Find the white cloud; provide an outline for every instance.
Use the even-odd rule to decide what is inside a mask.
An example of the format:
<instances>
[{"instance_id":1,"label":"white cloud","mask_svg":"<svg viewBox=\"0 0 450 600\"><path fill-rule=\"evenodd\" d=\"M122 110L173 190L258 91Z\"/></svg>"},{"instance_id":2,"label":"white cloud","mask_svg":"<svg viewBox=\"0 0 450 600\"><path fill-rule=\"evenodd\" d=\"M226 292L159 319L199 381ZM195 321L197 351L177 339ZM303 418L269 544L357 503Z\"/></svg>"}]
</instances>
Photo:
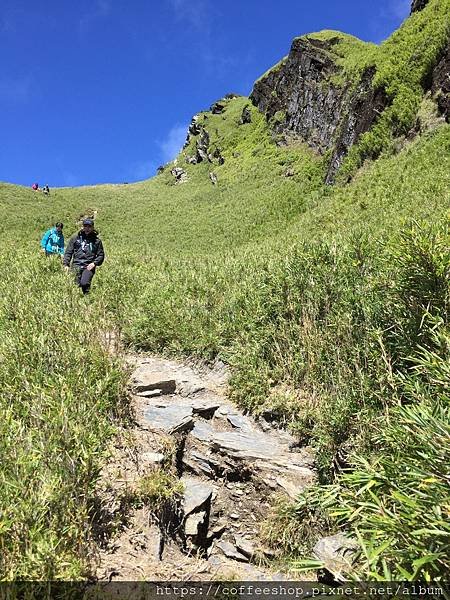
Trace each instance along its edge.
<instances>
[{"instance_id":1,"label":"white cloud","mask_svg":"<svg viewBox=\"0 0 450 600\"><path fill-rule=\"evenodd\" d=\"M181 125L177 124L169 130L164 140L155 140L155 144L159 151L154 159L146 159L135 162L127 169L124 177L124 181L139 181L150 178L156 175L157 167L173 160L181 150L186 138L188 128L187 125Z\"/></svg>"},{"instance_id":2,"label":"white cloud","mask_svg":"<svg viewBox=\"0 0 450 600\"><path fill-rule=\"evenodd\" d=\"M377 43L381 43L392 34L393 30L398 28L399 25L409 16L411 8L412 0L389 0L386 4L379 8L378 13L378 18L373 20L370 25L373 35L374 41Z\"/></svg>"},{"instance_id":3,"label":"white cloud","mask_svg":"<svg viewBox=\"0 0 450 600\"><path fill-rule=\"evenodd\" d=\"M163 141L157 142L161 150L162 162L167 163L175 158L182 148L186 139L188 126L177 124L172 127Z\"/></svg>"}]
</instances>

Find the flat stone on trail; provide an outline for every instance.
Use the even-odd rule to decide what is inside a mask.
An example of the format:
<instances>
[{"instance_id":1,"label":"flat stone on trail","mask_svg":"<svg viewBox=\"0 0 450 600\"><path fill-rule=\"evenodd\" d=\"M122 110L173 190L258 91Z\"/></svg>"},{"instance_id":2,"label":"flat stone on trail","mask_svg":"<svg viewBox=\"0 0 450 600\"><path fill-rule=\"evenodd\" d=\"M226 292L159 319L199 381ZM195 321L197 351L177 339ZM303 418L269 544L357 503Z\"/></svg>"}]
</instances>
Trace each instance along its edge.
<instances>
[{"instance_id":1,"label":"flat stone on trail","mask_svg":"<svg viewBox=\"0 0 450 600\"><path fill-rule=\"evenodd\" d=\"M234 413L227 413L226 417L230 424L235 428L251 431L255 429L252 427L251 421L247 417Z\"/></svg>"},{"instance_id":2,"label":"flat stone on trail","mask_svg":"<svg viewBox=\"0 0 450 600\"><path fill-rule=\"evenodd\" d=\"M255 551L252 543L248 540L239 535L235 535L234 537L235 539L235 543L238 550L240 552L249 558L250 558L254 555Z\"/></svg>"},{"instance_id":3,"label":"flat stone on trail","mask_svg":"<svg viewBox=\"0 0 450 600\"><path fill-rule=\"evenodd\" d=\"M149 398L160 396L162 395L162 390L160 389L154 389L152 390L147 390L143 392L137 393L136 395L140 397Z\"/></svg>"},{"instance_id":4,"label":"flat stone on trail","mask_svg":"<svg viewBox=\"0 0 450 600\"><path fill-rule=\"evenodd\" d=\"M261 433L255 432L251 434L247 432L233 432L216 432L210 442L212 448L217 451L239 458L248 459L269 458L275 456L280 453L280 449L278 445Z\"/></svg>"},{"instance_id":5,"label":"flat stone on trail","mask_svg":"<svg viewBox=\"0 0 450 600\"><path fill-rule=\"evenodd\" d=\"M178 392L181 396L185 397L193 395L205 389L203 385L194 382L186 381L180 381L177 387Z\"/></svg>"},{"instance_id":6,"label":"flat stone on trail","mask_svg":"<svg viewBox=\"0 0 450 600\"><path fill-rule=\"evenodd\" d=\"M197 421L191 433L192 436L201 441L209 442L215 435L215 431L212 426L205 422Z\"/></svg>"},{"instance_id":7,"label":"flat stone on trail","mask_svg":"<svg viewBox=\"0 0 450 600\"><path fill-rule=\"evenodd\" d=\"M213 487L207 484L199 482L196 480L191 478L183 477L182 480L185 486L183 505L185 517L199 508L203 507L211 498L213 491Z\"/></svg>"},{"instance_id":8,"label":"flat stone on trail","mask_svg":"<svg viewBox=\"0 0 450 600\"><path fill-rule=\"evenodd\" d=\"M146 452L140 455L140 457L141 461L150 464L161 464L164 460L164 454L160 453L152 452Z\"/></svg>"},{"instance_id":9,"label":"flat stone on trail","mask_svg":"<svg viewBox=\"0 0 450 600\"><path fill-rule=\"evenodd\" d=\"M248 562L248 557L242 554L238 550L234 545L229 542L222 540L216 541L216 547L220 549L226 557L235 560L242 562Z\"/></svg>"},{"instance_id":10,"label":"flat stone on trail","mask_svg":"<svg viewBox=\"0 0 450 600\"><path fill-rule=\"evenodd\" d=\"M189 406L182 406L175 404L170 404L167 406L148 406L144 412L144 418L150 425L153 430L161 430L169 434L172 434L192 428L194 421L192 417L192 408Z\"/></svg>"},{"instance_id":11,"label":"flat stone on trail","mask_svg":"<svg viewBox=\"0 0 450 600\"><path fill-rule=\"evenodd\" d=\"M204 524L205 518L207 513L203 511L198 513L189 515L186 519L184 528L185 530L185 534L190 536L194 536L198 535L199 531L199 527Z\"/></svg>"},{"instance_id":12,"label":"flat stone on trail","mask_svg":"<svg viewBox=\"0 0 450 600\"><path fill-rule=\"evenodd\" d=\"M133 389L134 393L139 394L147 391L159 389L163 394L170 394L175 392L176 388L176 383L175 379L168 377L167 373L149 370L143 365L137 369L133 374L132 379L134 383Z\"/></svg>"}]
</instances>

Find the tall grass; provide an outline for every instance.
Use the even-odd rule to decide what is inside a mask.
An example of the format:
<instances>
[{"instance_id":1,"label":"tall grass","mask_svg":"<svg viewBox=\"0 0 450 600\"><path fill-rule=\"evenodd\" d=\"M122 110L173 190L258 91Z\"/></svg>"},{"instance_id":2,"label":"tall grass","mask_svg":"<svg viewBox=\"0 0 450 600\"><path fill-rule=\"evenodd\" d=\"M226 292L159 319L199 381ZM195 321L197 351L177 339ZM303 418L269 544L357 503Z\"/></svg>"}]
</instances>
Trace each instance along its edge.
<instances>
[{"instance_id":1,"label":"tall grass","mask_svg":"<svg viewBox=\"0 0 450 600\"><path fill-rule=\"evenodd\" d=\"M307 492L294 506L286 508L292 531L285 543L287 550L299 547L304 551L309 538L311 544L320 532L332 532L341 527L360 542L361 551L353 575L379 579L409 580L445 578L450 566L448 513L450 505L449 483L450 433L449 405L450 379L450 333L448 317L450 302L450 238L447 225L432 228L416 225L404 232L382 260L385 267L375 289L382 293L378 307L365 326L370 337L370 331L379 344L354 345L358 353L367 363L360 366L370 384L360 388L359 400L354 381L346 391L345 383L338 388L340 397L347 391L347 401L327 396L327 409L320 406L311 425L317 429L319 447L325 431L337 443L339 434L353 437L353 447L348 446L344 464L338 465L337 476L333 484ZM287 516L280 514L278 521L268 532L269 541L274 539ZM336 420L348 422L336 431ZM311 526L315 522L320 526L314 532ZM294 561L298 567L310 564ZM333 427L328 429L328 419Z\"/></svg>"},{"instance_id":2,"label":"tall grass","mask_svg":"<svg viewBox=\"0 0 450 600\"><path fill-rule=\"evenodd\" d=\"M103 314L78 295L56 261L19 252L4 254L0 260L0 274L4 286L0 304L1 408L0 437L0 572L3 579L20 578L43 579L64 578L71 579L86 575L89 567L90 535L90 507L93 501L93 488L105 449L105 439L113 433L113 416L120 414L124 375L120 362L110 356L102 344L101 331L109 325Z\"/></svg>"},{"instance_id":3,"label":"tall grass","mask_svg":"<svg viewBox=\"0 0 450 600\"><path fill-rule=\"evenodd\" d=\"M309 535L340 525L358 534L366 551L359 568L370 576L417 574L436 577L444 570L445 535L433 542L428 531L409 535L406 530L416 517L399 498L407 495L417 507L417 518L427 519L426 510L433 510L433 528L438 530L447 506L442 459L447 425L448 385L448 234L450 126L441 124L405 146L401 152L364 165L349 186L323 187L324 163L300 142L285 148L277 145L263 116L252 107L252 123L238 125L247 98L228 99L223 115L204 113L199 117L226 161L222 164L184 162L195 150L195 139L177 158L189 176L184 185L175 185L169 169L151 180L133 185L56 189L48 199L22 187L0 184L0 275L5 288L0 303L0 406L4 417L0 425L0 573L2 578L76 578L88 573L93 489L108 437L125 409L123 366L101 344L106 330L118 329L129 346L175 356L221 357L232 365L231 395L246 411L260 413L294 430L300 441L315 444L322 485L334 485L329 497L342 512L334 514L312 497L283 511L286 548L298 553L303 545L296 536L301 518ZM91 294L84 299L56 262L37 255L40 235L55 221L64 220L67 236L77 230L79 216L94 210L108 258L95 276ZM384 81L401 78L401 69L407 69L406 42L432 29L415 15L395 40L378 49L389 54ZM434 17L432 53L445 31L439 17L443 0L432 0L422 14ZM386 515L359 508L376 489ZM404 82L416 93L417 74L427 71L422 60L418 71ZM402 48L399 72L393 73L395 48ZM364 54L366 47L347 39L347 47ZM213 168L219 181L214 187L207 176ZM430 464L437 483L427 482ZM355 62L342 57L350 73ZM405 525L394 522L401 511ZM374 477L382 466L384 479ZM417 424L420 419L428 428L422 431Z\"/></svg>"}]
</instances>

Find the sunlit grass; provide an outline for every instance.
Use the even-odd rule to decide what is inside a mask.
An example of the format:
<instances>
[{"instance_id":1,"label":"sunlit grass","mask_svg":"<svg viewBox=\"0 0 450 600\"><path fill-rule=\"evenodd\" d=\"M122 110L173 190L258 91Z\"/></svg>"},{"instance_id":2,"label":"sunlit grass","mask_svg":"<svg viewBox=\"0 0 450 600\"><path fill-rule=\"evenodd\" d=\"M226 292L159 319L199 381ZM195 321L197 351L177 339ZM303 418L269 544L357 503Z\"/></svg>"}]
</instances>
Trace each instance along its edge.
<instances>
[{"instance_id":1,"label":"sunlit grass","mask_svg":"<svg viewBox=\"0 0 450 600\"><path fill-rule=\"evenodd\" d=\"M263 117L251 106L252 123L238 124L248 98L227 99L223 115L202 114L199 121L209 130L212 148L219 148L225 163L187 164L185 158L195 152L195 138L177 159L187 172L188 182L176 186L169 168L151 180L131 185L112 185L54 189L48 198L23 187L0 184L0 275L4 284L0 305L0 409L0 578L77 578L88 574L94 485L108 439L125 409L123 390L126 375L118 357L113 357L104 346L105 332L116 330L128 346L169 355L224 359L232 366L231 397L249 412L268 412L316 449L320 480L329 486L338 467L350 463L356 468L333 488L341 513L334 515L341 525L358 533L367 552L360 571L375 577L388 571L402 578L407 573L437 576L443 571L445 544L431 548L426 535L413 544L404 530L393 545L374 555L375 540L389 541L393 522L363 513L350 517L365 497L359 487L379 464L399 475L424 453L418 476L401 479L400 495L407 489L423 520L431 502L437 523L447 506L445 492L420 485L420 471L437 452L432 440L415 432L408 457L388 438L401 440L414 414L402 404L423 407L428 421L446 427L448 395L447 341L449 256L447 224L450 204L450 126L437 122L414 141L402 141L401 151L365 163L348 186L323 186L324 160L302 144L280 147ZM58 263L39 254L39 238L54 222L63 220L67 237L78 229L80 215L93 213L108 256L94 278L91 295L84 299ZM301 505L282 509L283 543L288 552L300 552L306 541L296 519L305 516ZM416 17L403 29L403 36L382 46L380 53L388 53L390 47L401 48L400 67L405 63L406 37L410 42L423 17ZM310 524L331 524L329 515L320 520L309 506L304 531L317 532ZM391 57L382 54L380 77L393 82ZM379 502L395 502L391 487L379 486ZM347 52L366 53L366 46L345 37ZM431 0L427 15L439 14L441 4ZM426 552L440 555L415 567ZM343 64L350 74L356 68L348 55ZM218 176L216 187L209 180L210 170ZM432 45L442 38L440 24Z\"/></svg>"}]
</instances>

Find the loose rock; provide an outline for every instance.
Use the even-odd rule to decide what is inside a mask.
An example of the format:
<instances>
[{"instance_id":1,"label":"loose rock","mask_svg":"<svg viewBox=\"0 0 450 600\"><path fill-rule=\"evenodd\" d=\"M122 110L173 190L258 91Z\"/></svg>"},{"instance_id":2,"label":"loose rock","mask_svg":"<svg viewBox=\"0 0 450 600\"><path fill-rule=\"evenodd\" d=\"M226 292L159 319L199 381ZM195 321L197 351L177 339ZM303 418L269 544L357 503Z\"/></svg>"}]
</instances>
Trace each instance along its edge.
<instances>
[{"instance_id":1,"label":"loose rock","mask_svg":"<svg viewBox=\"0 0 450 600\"><path fill-rule=\"evenodd\" d=\"M221 114L223 113L225 109L225 105L219 102L217 102L213 104L210 109L213 114Z\"/></svg>"},{"instance_id":2,"label":"loose rock","mask_svg":"<svg viewBox=\"0 0 450 600\"><path fill-rule=\"evenodd\" d=\"M343 575L351 572L355 552L358 547L357 543L339 533L338 534L320 539L313 548L313 553L316 558L323 562L325 568L337 579L341 579Z\"/></svg>"},{"instance_id":3,"label":"loose rock","mask_svg":"<svg viewBox=\"0 0 450 600\"><path fill-rule=\"evenodd\" d=\"M186 171L180 167L176 167L171 170L171 174L175 177L175 183L182 183L186 182L188 178L187 175Z\"/></svg>"},{"instance_id":4,"label":"loose rock","mask_svg":"<svg viewBox=\"0 0 450 600\"><path fill-rule=\"evenodd\" d=\"M214 489L210 485L201 483L191 478L182 477L182 480L185 485L184 497L183 502L183 507L185 516L208 504L211 498Z\"/></svg>"},{"instance_id":5,"label":"loose rock","mask_svg":"<svg viewBox=\"0 0 450 600\"><path fill-rule=\"evenodd\" d=\"M157 390L161 393L168 394L175 393L176 385L175 379L167 378L167 374L156 371L152 371L145 368L145 364L134 372L132 376L132 381L134 381L133 391L137 394L141 394L144 392Z\"/></svg>"},{"instance_id":6,"label":"loose rock","mask_svg":"<svg viewBox=\"0 0 450 600\"><path fill-rule=\"evenodd\" d=\"M253 544L248 540L241 536L235 535L235 543L238 550L240 552L246 556L250 559L253 557L255 552Z\"/></svg>"},{"instance_id":7,"label":"loose rock","mask_svg":"<svg viewBox=\"0 0 450 600\"><path fill-rule=\"evenodd\" d=\"M250 109L248 105L246 105L243 110L242 113L240 121L240 124L244 124L251 123L252 119L252 117Z\"/></svg>"},{"instance_id":8,"label":"loose rock","mask_svg":"<svg viewBox=\"0 0 450 600\"><path fill-rule=\"evenodd\" d=\"M236 560L240 562L248 562L248 557L239 552L237 548L231 543L226 541L221 540L216 542L216 547L220 549L226 557Z\"/></svg>"},{"instance_id":9,"label":"loose rock","mask_svg":"<svg viewBox=\"0 0 450 600\"><path fill-rule=\"evenodd\" d=\"M198 513L189 515L185 522L185 534L189 536L197 536L201 530L201 526L205 524L206 512L203 511Z\"/></svg>"}]
</instances>

